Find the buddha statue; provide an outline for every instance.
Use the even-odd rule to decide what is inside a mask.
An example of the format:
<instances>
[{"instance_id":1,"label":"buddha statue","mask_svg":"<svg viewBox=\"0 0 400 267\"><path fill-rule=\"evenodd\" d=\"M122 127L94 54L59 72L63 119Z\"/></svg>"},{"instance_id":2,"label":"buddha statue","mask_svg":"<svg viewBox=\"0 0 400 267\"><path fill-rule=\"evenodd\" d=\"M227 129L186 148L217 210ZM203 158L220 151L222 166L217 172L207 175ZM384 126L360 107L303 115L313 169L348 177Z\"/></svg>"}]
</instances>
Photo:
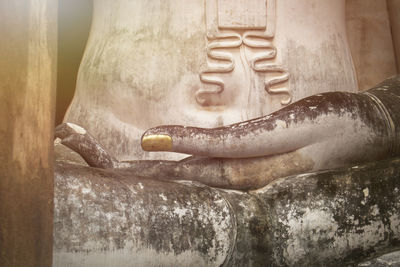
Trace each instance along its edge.
<instances>
[{"instance_id":1,"label":"buddha statue","mask_svg":"<svg viewBox=\"0 0 400 267\"><path fill-rule=\"evenodd\" d=\"M274 0L230 1L219 0L169 1L115 1L95 0L91 30L85 53L79 71L75 96L63 121L77 124L88 130L118 160L141 160L146 159L177 160L188 156L174 153L149 153L141 149L140 140L144 131L158 125L181 125L210 128L223 126L267 115L303 98L323 92L342 91L357 92L357 84L346 34L345 15L345 1Z\"/></svg>"},{"instance_id":2,"label":"buddha statue","mask_svg":"<svg viewBox=\"0 0 400 267\"><path fill-rule=\"evenodd\" d=\"M365 92L359 92L346 34L344 0L225 0L117 1L95 0L92 29L79 72L76 92L63 124L56 127L57 149L64 149L55 163L55 240L54 266L130 266L134 263L141 266L313 266L337 266L349 264L397 248L400 240L398 160L364 164L399 155L399 101L400 77L394 77ZM62 159L70 155L59 142L75 151L84 159ZM385 198L378 198L384 191Z\"/></svg>"},{"instance_id":3,"label":"buddha statue","mask_svg":"<svg viewBox=\"0 0 400 267\"><path fill-rule=\"evenodd\" d=\"M333 168L383 158L388 152L384 121L376 122L371 129L364 120L354 125L354 116L373 118L369 114L382 113L376 105L342 93L330 95L323 93L338 91L357 92L357 86L344 23L345 1L253 1L249 2L214 0L181 2L177 0L165 3L155 1L150 4L137 1L95 1L92 28L86 51L79 72L76 94L65 118L66 122L78 124L92 134L93 147L103 152L89 152L95 155L104 154L109 159L104 166L99 157L93 166L132 168L133 172L146 176L170 179L182 178L201 181L213 186L241 189L258 188L277 178L303 172ZM186 127L179 126L156 128L157 136L141 135L149 128L163 124L192 126ZM65 139L72 130L64 125L57 134ZM152 150L181 152L180 154L147 152ZM215 128L210 131L198 128ZM156 160L144 163L139 160ZM62 140L67 145L72 141Z\"/></svg>"},{"instance_id":4,"label":"buddha statue","mask_svg":"<svg viewBox=\"0 0 400 267\"><path fill-rule=\"evenodd\" d=\"M99 156L93 166L128 168L134 173L149 177L196 180L214 186L239 189L259 188L278 178L304 172L335 168L383 158L388 154L386 124L382 118L375 122L374 116L383 116L380 108L363 95L363 99L342 92L357 92L357 84L346 35L345 20L345 1L239 1L229 2L221 0L193 1L177 1L142 3L138 1L95 1L92 28L86 51L80 69L75 97L65 118L65 122L77 124L93 135L90 140L96 143L89 146L100 150L92 155L107 155L107 164L102 164ZM59 136L66 138L73 129L65 125L57 131ZM157 128L141 136L147 129L162 124L179 126ZM340 91L337 95L325 93ZM188 10L194 10L188 18ZM150 132L158 133L152 138ZM67 145L72 141L62 140ZM147 151L168 151L162 153ZM374 121L372 128L369 120Z\"/></svg>"}]
</instances>

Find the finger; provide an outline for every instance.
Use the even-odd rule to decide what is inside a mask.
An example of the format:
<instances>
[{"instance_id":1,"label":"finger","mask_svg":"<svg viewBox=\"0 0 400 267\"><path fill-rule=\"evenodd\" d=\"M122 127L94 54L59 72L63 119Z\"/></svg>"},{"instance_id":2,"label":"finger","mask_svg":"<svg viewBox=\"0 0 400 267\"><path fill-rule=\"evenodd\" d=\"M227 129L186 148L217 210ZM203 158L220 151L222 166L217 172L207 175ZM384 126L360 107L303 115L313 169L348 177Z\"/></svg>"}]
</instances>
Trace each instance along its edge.
<instances>
[{"instance_id":1,"label":"finger","mask_svg":"<svg viewBox=\"0 0 400 267\"><path fill-rule=\"evenodd\" d=\"M93 167L104 168L112 168L117 165L118 161L110 155L104 147L91 135L83 128L75 124L71 123L64 123L56 127L55 132L55 137L61 139L61 143L66 146L78 153L85 160L89 166Z\"/></svg>"},{"instance_id":2,"label":"finger","mask_svg":"<svg viewBox=\"0 0 400 267\"><path fill-rule=\"evenodd\" d=\"M55 132L54 133L55 137L58 138L63 139L72 134L77 134L84 135L88 132L86 130L78 125L71 123L62 123L55 128Z\"/></svg>"}]
</instances>

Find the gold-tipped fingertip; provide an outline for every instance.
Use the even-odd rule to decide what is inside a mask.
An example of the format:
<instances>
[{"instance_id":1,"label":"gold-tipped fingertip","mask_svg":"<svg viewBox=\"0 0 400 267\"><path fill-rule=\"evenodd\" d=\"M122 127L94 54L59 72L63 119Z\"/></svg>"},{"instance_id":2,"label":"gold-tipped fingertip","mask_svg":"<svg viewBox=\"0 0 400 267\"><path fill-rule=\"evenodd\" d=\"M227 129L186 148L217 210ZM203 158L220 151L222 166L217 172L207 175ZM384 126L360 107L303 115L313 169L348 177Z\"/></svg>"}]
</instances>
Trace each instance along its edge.
<instances>
[{"instance_id":1,"label":"gold-tipped fingertip","mask_svg":"<svg viewBox=\"0 0 400 267\"><path fill-rule=\"evenodd\" d=\"M171 136L163 134L160 134L156 135L151 135L143 136L141 142L142 149L145 151L172 151L172 140Z\"/></svg>"}]
</instances>

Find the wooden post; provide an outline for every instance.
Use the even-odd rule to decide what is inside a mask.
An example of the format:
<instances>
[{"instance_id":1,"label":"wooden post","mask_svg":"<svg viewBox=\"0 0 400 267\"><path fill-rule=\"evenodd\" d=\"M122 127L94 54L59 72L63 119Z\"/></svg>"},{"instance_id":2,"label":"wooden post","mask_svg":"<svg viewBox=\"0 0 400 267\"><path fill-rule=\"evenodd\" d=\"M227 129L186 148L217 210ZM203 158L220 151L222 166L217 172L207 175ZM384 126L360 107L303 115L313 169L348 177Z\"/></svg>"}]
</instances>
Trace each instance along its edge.
<instances>
[{"instance_id":1,"label":"wooden post","mask_svg":"<svg viewBox=\"0 0 400 267\"><path fill-rule=\"evenodd\" d=\"M18 1L0 1L0 34L1 38L0 47L0 227L0 266L51 266L52 262L53 204L53 144L52 146L56 76L57 26L57 1L47 0L22 0Z\"/></svg>"}]
</instances>

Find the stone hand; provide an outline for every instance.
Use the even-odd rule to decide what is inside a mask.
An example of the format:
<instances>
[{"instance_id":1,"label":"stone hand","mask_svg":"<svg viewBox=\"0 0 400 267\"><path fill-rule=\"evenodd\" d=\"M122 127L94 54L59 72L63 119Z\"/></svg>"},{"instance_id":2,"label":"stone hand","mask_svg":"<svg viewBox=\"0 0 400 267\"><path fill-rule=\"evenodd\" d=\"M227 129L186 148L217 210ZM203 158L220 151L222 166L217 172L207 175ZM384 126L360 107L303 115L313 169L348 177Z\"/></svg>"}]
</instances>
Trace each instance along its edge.
<instances>
[{"instance_id":1,"label":"stone hand","mask_svg":"<svg viewBox=\"0 0 400 267\"><path fill-rule=\"evenodd\" d=\"M398 139L395 126L398 119L394 116L399 113L400 77L395 77L364 93L356 93L333 92L310 96L267 116L218 128L209 129L180 126L159 126L146 131L142 137L142 149L149 151L172 151L207 157L189 159L183 164L190 165L185 170L191 169L184 177L192 176L191 179L205 181L212 184L209 180L238 188L252 188L261 186L276 178L308 171L314 171L333 168L381 159L399 154Z\"/></svg>"},{"instance_id":2,"label":"stone hand","mask_svg":"<svg viewBox=\"0 0 400 267\"><path fill-rule=\"evenodd\" d=\"M142 137L142 149L149 151L172 151L195 155L180 161L139 161L119 162L111 156L107 152L92 136L79 126L70 123L62 124L56 128L56 136L61 138L63 143L80 154L91 167L112 168L128 171L137 176L168 180L194 180L213 186L238 189L252 189L262 187L277 178L290 175L351 165L393 156L397 153L393 114L393 103L387 108L377 96L386 101L379 93L384 91L384 95L399 95L400 83L398 77L387 81L366 93L357 94L338 92L325 93L308 97L267 116L223 127L210 129L180 126L160 126L146 131Z\"/></svg>"}]
</instances>

